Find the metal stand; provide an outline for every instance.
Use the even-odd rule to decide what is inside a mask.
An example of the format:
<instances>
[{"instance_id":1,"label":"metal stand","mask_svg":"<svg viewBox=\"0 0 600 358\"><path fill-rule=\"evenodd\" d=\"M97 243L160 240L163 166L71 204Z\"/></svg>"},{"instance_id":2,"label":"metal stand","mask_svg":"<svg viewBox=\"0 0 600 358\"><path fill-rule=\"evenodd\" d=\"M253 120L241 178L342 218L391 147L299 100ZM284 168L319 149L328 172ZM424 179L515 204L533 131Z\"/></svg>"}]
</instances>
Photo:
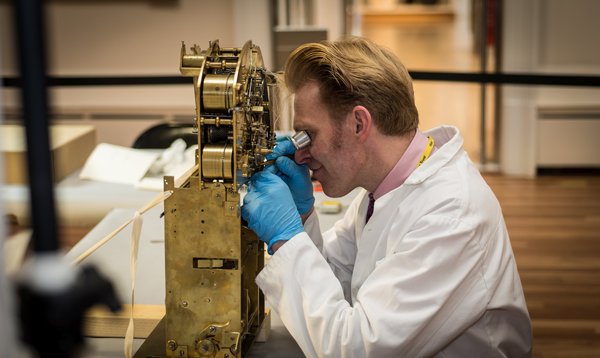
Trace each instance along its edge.
<instances>
[{"instance_id":1,"label":"metal stand","mask_svg":"<svg viewBox=\"0 0 600 358\"><path fill-rule=\"evenodd\" d=\"M111 283L101 276L94 268L88 267L80 269L72 267L61 256L58 243L53 184L53 177L48 124L48 110L46 86L45 51L43 36L43 18L41 2L37 0L20 0L14 2L19 52L19 61L22 81L22 105L25 121L25 130L27 142L28 177L30 189L33 254L24 267L18 287L20 303L19 314L21 321L21 338L36 351L40 357L69 357L76 356L83 341L82 332L83 311L97 303L105 303L113 312L121 308Z\"/></svg>"}]
</instances>

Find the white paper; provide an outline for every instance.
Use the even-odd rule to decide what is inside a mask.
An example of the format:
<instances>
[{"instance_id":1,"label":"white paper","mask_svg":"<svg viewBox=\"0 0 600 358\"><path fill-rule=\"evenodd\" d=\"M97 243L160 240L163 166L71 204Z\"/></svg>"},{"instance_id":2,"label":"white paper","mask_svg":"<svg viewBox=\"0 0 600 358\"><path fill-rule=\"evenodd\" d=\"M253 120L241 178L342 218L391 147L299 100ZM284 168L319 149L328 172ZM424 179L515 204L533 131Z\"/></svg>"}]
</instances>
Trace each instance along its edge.
<instances>
[{"instance_id":1,"label":"white paper","mask_svg":"<svg viewBox=\"0 0 600 358\"><path fill-rule=\"evenodd\" d=\"M135 184L135 188L138 189L144 190L159 191L163 190L164 186L164 177L162 176L154 176L152 177L145 177Z\"/></svg>"},{"instance_id":2,"label":"white paper","mask_svg":"<svg viewBox=\"0 0 600 358\"><path fill-rule=\"evenodd\" d=\"M160 153L109 144L105 143L100 143L94 150L87 160L80 174L80 179L85 179L108 182L134 185L142 179L155 160L160 156Z\"/></svg>"},{"instance_id":3,"label":"white paper","mask_svg":"<svg viewBox=\"0 0 600 358\"><path fill-rule=\"evenodd\" d=\"M138 189L158 191L162 191L164 186L164 176L172 176L176 179L183 175L191 168L195 165L193 160L182 163L180 163L176 166L172 166L168 168L163 172L159 174L150 176L148 175L143 178L135 184L135 188Z\"/></svg>"},{"instance_id":4,"label":"white paper","mask_svg":"<svg viewBox=\"0 0 600 358\"><path fill-rule=\"evenodd\" d=\"M164 176L172 176L176 179L184 174L195 165L195 152L198 145L194 145L186 149L185 143L182 139L178 139L172 143L170 147L163 151L159 158L153 164L146 176L139 181L135 186L136 189L162 191L164 186Z\"/></svg>"}]
</instances>

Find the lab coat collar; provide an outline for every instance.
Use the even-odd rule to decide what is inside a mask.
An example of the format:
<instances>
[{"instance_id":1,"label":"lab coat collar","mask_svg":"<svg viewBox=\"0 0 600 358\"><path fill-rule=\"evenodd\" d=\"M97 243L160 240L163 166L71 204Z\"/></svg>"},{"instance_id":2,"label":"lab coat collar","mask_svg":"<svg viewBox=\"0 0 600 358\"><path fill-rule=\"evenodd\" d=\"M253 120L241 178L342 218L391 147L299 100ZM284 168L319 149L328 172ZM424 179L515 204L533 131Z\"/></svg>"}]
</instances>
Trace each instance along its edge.
<instances>
[{"instance_id":1,"label":"lab coat collar","mask_svg":"<svg viewBox=\"0 0 600 358\"><path fill-rule=\"evenodd\" d=\"M385 194L375 201L374 214L369 223L373 225L372 221L377 221L378 217L377 213L379 208L386 205L389 200L393 200L395 196L408 189L408 186L421 183L434 174L452 160L462 151L463 145L463 140L458 129L453 126L440 126L425 132L424 135L433 137L436 149L435 153L420 166L412 172L403 184ZM360 217L366 217L366 213L368 204L368 192L364 188L361 193L359 213ZM364 220L363 225L359 225L361 230L365 227ZM362 236L362 231L360 231L358 236Z\"/></svg>"},{"instance_id":2,"label":"lab coat collar","mask_svg":"<svg viewBox=\"0 0 600 358\"><path fill-rule=\"evenodd\" d=\"M410 175L406 180L404 184L408 185L421 183L434 174L441 168L448 164L452 160L462 151L464 142L457 127L451 126L440 126L425 132L424 133L425 135L433 137L437 149L435 153Z\"/></svg>"}]
</instances>

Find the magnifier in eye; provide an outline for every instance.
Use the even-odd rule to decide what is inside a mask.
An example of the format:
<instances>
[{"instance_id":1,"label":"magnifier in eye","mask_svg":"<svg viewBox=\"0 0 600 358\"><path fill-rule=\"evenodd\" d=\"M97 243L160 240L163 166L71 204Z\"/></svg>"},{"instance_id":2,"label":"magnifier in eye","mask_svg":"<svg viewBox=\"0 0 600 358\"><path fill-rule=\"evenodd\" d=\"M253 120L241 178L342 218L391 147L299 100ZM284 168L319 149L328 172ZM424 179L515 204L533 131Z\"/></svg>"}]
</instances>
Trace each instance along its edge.
<instances>
[{"instance_id":1,"label":"magnifier in eye","mask_svg":"<svg viewBox=\"0 0 600 358\"><path fill-rule=\"evenodd\" d=\"M290 139L297 151L305 148L311 143L311 139L309 135L304 131L299 131L294 134Z\"/></svg>"},{"instance_id":2,"label":"magnifier in eye","mask_svg":"<svg viewBox=\"0 0 600 358\"><path fill-rule=\"evenodd\" d=\"M290 140L296 149L296 150L300 150L305 148L309 146L311 142L311 138L310 137L306 132L307 131L299 131L294 134L294 135L290 137ZM272 160L268 160L258 164L264 166L273 164L275 161L273 158Z\"/></svg>"}]
</instances>

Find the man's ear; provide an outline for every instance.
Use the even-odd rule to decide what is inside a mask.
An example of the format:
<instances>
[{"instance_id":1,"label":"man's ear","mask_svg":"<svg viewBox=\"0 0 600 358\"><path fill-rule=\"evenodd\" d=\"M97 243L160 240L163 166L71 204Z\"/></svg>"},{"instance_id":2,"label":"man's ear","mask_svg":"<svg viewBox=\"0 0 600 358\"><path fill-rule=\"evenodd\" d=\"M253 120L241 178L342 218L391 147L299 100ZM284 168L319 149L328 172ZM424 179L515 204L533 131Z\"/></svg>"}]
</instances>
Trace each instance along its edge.
<instances>
[{"instance_id":1,"label":"man's ear","mask_svg":"<svg viewBox=\"0 0 600 358\"><path fill-rule=\"evenodd\" d=\"M366 140L373 129L374 124L370 112L363 106L355 106L352 110L352 118L353 122L354 134L359 142L362 143Z\"/></svg>"}]
</instances>

